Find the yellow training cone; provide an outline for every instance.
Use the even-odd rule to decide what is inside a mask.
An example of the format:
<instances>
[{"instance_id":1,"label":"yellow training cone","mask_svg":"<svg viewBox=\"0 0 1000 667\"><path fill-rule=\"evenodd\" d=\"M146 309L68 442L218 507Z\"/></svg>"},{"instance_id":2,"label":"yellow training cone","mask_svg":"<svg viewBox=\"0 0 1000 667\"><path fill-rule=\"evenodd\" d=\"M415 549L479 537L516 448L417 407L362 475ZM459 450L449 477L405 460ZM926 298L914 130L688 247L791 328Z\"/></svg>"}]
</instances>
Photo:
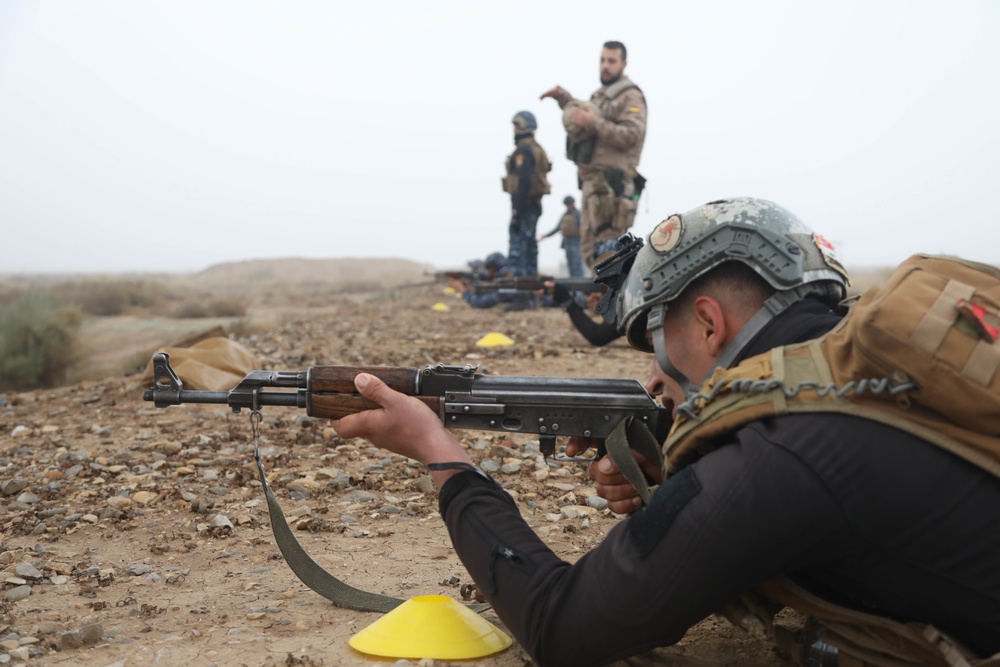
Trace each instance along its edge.
<instances>
[{"instance_id":1,"label":"yellow training cone","mask_svg":"<svg viewBox=\"0 0 1000 667\"><path fill-rule=\"evenodd\" d=\"M439 312L445 312L449 310L449 307L445 304L440 302L432 305L432 310Z\"/></svg>"},{"instance_id":2,"label":"yellow training cone","mask_svg":"<svg viewBox=\"0 0 1000 667\"><path fill-rule=\"evenodd\" d=\"M491 332L481 338L476 342L476 346L481 347L492 347L509 346L514 344L514 341L510 338L503 334L498 332Z\"/></svg>"},{"instance_id":3,"label":"yellow training cone","mask_svg":"<svg viewBox=\"0 0 1000 667\"><path fill-rule=\"evenodd\" d=\"M458 294L457 292L454 288L450 287L445 287L442 293L452 295Z\"/></svg>"},{"instance_id":4,"label":"yellow training cone","mask_svg":"<svg viewBox=\"0 0 1000 667\"><path fill-rule=\"evenodd\" d=\"M352 637L349 641L351 647L366 654L383 657L413 659L458 660L485 657L511 646L511 638L488 621L450 597L438 595L417 596L403 603Z\"/></svg>"}]
</instances>

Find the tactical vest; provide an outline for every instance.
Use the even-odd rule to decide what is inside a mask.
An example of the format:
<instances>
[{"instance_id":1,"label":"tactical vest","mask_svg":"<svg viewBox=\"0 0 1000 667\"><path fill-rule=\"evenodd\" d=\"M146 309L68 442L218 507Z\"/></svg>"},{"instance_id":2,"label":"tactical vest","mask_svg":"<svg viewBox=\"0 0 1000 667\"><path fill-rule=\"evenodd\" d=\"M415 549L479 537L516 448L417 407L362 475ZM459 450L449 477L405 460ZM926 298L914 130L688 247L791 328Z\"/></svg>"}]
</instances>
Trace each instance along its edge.
<instances>
[{"instance_id":1,"label":"tactical vest","mask_svg":"<svg viewBox=\"0 0 1000 667\"><path fill-rule=\"evenodd\" d=\"M551 171L552 166L544 150L533 137L529 136L518 140L517 145L527 144L532 152L535 163L529 195L539 197L551 193L551 187L546 175ZM519 184L519 176L512 171L511 158L507 158L507 174L502 180L503 191L509 194L516 194Z\"/></svg>"},{"instance_id":2,"label":"tactical vest","mask_svg":"<svg viewBox=\"0 0 1000 667\"><path fill-rule=\"evenodd\" d=\"M600 88L592 94L590 101L594 103L600 110L604 114L610 102L626 91L638 87L637 85L627 78L621 78L609 86Z\"/></svg>"},{"instance_id":3,"label":"tactical vest","mask_svg":"<svg viewBox=\"0 0 1000 667\"><path fill-rule=\"evenodd\" d=\"M897 267L883 288L870 289L853 305L843 321L823 338L779 348L746 360L731 369L717 369L696 395L678 408L678 416L663 448L665 475L669 475L717 447L724 436L753 421L777 415L817 412L845 413L881 422L917 436L1000 476L1000 268L944 257L917 255ZM860 661L850 664L997 665L1000 660L979 660L932 626L898 622L848 609L819 599L782 577L759 586L759 594L814 616L827 627L832 643Z\"/></svg>"},{"instance_id":4,"label":"tactical vest","mask_svg":"<svg viewBox=\"0 0 1000 667\"><path fill-rule=\"evenodd\" d=\"M564 237L574 238L580 236L580 229L579 212L575 209L571 211L566 211L560 220L560 224L559 228L560 234Z\"/></svg>"}]
</instances>

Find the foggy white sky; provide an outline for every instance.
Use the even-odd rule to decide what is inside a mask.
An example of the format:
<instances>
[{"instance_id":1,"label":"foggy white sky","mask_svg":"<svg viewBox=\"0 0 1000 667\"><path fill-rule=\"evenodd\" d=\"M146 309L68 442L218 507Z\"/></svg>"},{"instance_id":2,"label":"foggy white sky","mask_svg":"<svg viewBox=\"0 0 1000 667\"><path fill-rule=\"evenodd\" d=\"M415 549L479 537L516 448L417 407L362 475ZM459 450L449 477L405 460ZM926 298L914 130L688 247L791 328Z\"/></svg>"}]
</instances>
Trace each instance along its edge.
<instances>
[{"instance_id":1,"label":"foggy white sky","mask_svg":"<svg viewBox=\"0 0 1000 667\"><path fill-rule=\"evenodd\" d=\"M538 139L553 158L553 195L544 200L539 232L556 226L564 194L576 194L575 169L565 158L559 108L538 94L557 83L584 99L597 87L600 44L614 38L629 47L627 73L643 88L649 105L649 128L640 170L650 181L633 231L644 234L664 217L725 196L758 195L786 206L834 242L847 266L894 264L915 252L947 252L1000 263L1000 212L994 198L1000 179L1000 3L964 1L754 2L461 1L439 0L368 2L42 0L0 2L0 273L197 271L220 262L263 258L402 257L449 268L507 246L509 199L500 189L504 158L512 149L511 116L523 108L539 117ZM541 268L557 268L563 253L556 237L541 244Z\"/></svg>"}]
</instances>

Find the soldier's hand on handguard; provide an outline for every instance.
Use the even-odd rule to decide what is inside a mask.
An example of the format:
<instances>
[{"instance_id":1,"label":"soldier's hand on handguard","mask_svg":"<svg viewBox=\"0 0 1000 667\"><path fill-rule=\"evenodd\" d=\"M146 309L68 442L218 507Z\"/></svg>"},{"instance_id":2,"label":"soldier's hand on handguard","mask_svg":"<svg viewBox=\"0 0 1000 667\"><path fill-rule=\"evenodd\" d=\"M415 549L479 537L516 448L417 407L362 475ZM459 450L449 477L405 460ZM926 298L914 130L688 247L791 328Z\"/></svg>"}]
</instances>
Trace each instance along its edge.
<instances>
[{"instance_id":1,"label":"soldier's hand on handguard","mask_svg":"<svg viewBox=\"0 0 1000 667\"><path fill-rule=\"evenodd\" d=\"M331 424L340 437L345 439L362 437L376 446L426 464L431 463L452 462L472 464L465 450L450 432L445 429L437 415L426 405L417 398L395 391L378 378L362 372L355 379L355 386L364 397L378 404L379 408L363 411L335 420ZM439 489L448 478L460 471L449 470L430 472Z\"/></svg>"}]
</instances>

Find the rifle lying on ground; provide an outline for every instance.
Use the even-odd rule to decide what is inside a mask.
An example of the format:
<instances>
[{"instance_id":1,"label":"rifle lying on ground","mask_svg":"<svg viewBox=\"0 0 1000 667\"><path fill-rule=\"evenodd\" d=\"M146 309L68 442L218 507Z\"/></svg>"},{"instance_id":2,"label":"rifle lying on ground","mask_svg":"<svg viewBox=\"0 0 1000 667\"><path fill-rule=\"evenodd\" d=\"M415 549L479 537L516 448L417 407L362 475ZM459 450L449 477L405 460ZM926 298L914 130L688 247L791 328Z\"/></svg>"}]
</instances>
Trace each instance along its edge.
<instances>
[{"instance_id":1,"label":"rifle lying on ground","mask_svg":"<svg viewBox=\"0 0 1000 667\"><path fill-rule=\"evenodd\" d=\"M476 293L491 292L507 293L544 291L550 295L559 289L568 292L578 292L589 293L606 291L606 285L596 282L591 278L556 278L544 276L521 276L517 277L500 278L490 281L480 281L472 283L472 288Z\"/></svg>"},{"instance_id":2,"label":"rifle lying on ground","mask_svg":"<svg viewBox=\"0 0 1000 667\"><path fill-rule=\"evenodd\" d=\"M285 406L303 408L310 417L335 419L380 406L357 393L353 379L362 372L376 376L396 391L416 397L431 408L447 428L537 434L543 455L555 457L556 436L580 436L604 441L624 422L643 423L652 434L665 434L671 415L651 397L637 380L520 376L491 376L475 373L475 367L438 364L422 368L377 366L316 366L304 371L253 371L229 391L186 390L169 363L169 354L159 353L153 356L154 386L143 393L143 399L160 408L187 403L226 404L237 414L244 408L257 412L264 406Z\"/></svg>"},{"instance_id":3,"label":"rifle lying on ground","mask_svg":"<svg viewBox=\"0 0 1000 667\"><path fill-rule=\"evenodd\" d=\"M663 440L671 420L669 412L655 401L636 380L545 377L488 376L477 374L472 366L431 365L424 368L365 366L316 366L304 371L253 371L229 391L185 390L164 352L153 355L154 387L143 392L143 399L160 408L187 403L227 404L237 414L244 408L251 410L255 461L267 501L271 525L277 545L288 565L305 585L337 605L355 610L388 612L404 600L360 590L334 577L313 560L298 543L269 484L260 454L258 429L263 405L304 408L309 416L334 419L380 406L357 394L353 380L360 371L374 375L398 391L416 397L436 412L445 426L452 428L538 434L542 454L555 458L555 436L580 436L600 439L598 456L603 455L604 440L619 466L632 465L642 475L628 449L631 445L648 457L657 457L657 443ZM474 611L481 611L490 605L472 605ZM593 460L563 457L556 460Z\"/></svg>"}]
</instances>

